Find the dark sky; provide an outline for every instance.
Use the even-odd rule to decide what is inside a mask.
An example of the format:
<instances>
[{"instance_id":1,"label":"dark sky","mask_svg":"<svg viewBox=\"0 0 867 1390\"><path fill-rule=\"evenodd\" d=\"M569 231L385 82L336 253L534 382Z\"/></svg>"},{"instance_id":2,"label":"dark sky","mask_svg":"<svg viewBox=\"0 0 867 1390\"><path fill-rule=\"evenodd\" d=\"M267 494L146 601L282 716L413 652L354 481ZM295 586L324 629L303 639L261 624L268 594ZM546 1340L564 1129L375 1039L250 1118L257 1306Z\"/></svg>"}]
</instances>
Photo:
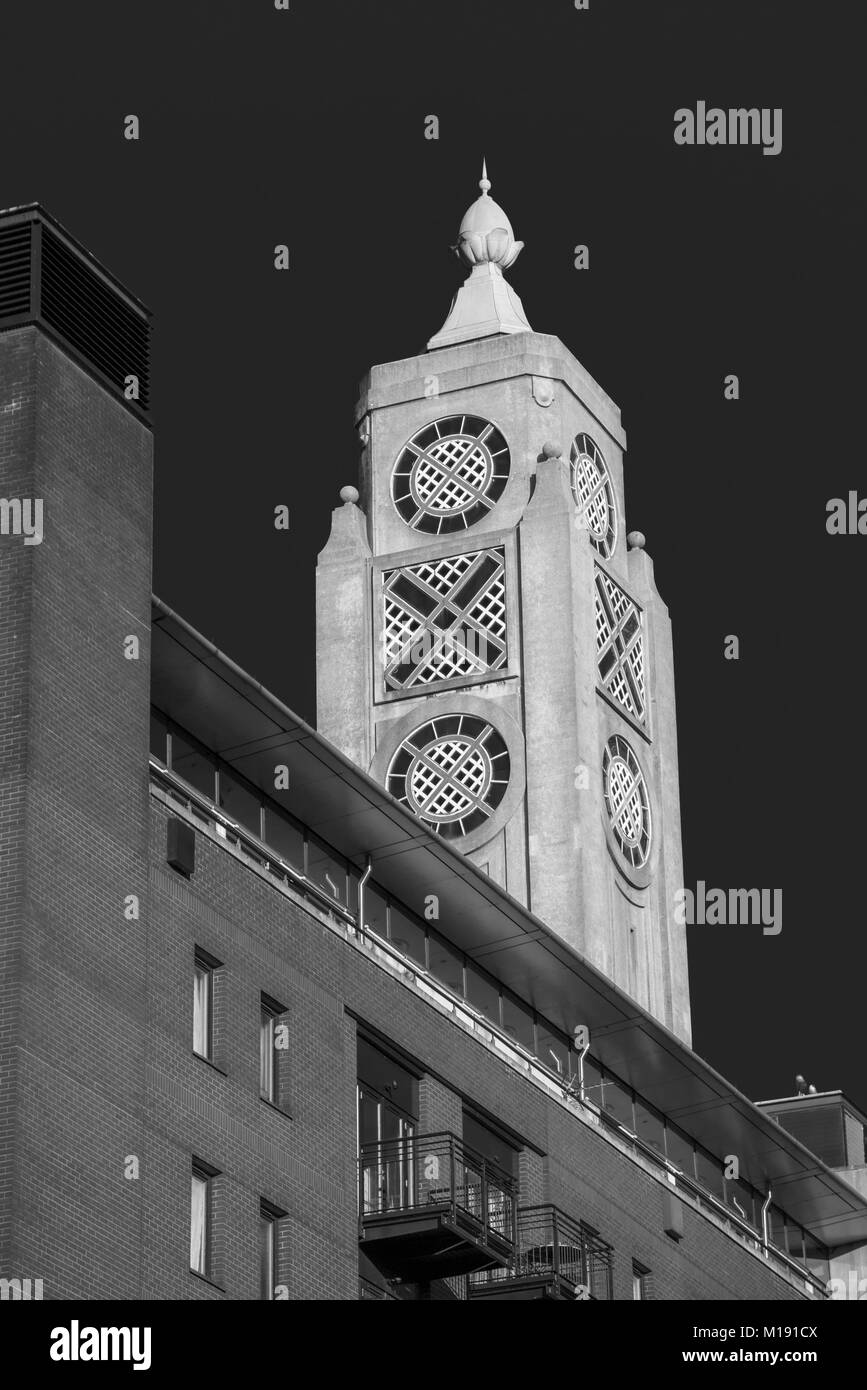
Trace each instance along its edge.
<instances>
[{"instance_id":1,"label":"dark sky","mask_svg":"<svg viewBox=\"0 0 867 1390\"><path fill-rule=\"evenodd\" d=\"M689 933L695 1047L753 1098L790 1093L796 1071L867 1106L862 1022L865 981L865 792L863 582L867 537L826 535L826 500L867 486L855 411L860 400L859 270L865 244L860 55L850 0L595 0L580 14L571 1L291 0L288 14L268 0L58 0L7 3L2 16L0 207L38 199L155 311L156 593L312 723L314 719L314 570L342 484L356 481L359 448L352 422L357 383L370 364L413 355L442 323L462 273L449 251L486 154L493 192L527 246L510 277L536 330L558 334L622 409L627 439L627 526L643 530L674 625L686 883L783 889L783 933L697 926ZM769 158L755 148L676 148L672 113L701 99L709 105L783 107L783 154ZM740 374L741 401L723 401L725 373ZM733 632L742 642L739 662L723 660L723 638ZM273 271L273 246L290 245L291 271ZM273 507L290 505L289 534L272 529ZM590 272L574 271L572 247L590 245ZM127 113L141 118L139 143L122 138ZM439 116L440 140L424 140L425 115Z\"/></svg>"}]
</instances>

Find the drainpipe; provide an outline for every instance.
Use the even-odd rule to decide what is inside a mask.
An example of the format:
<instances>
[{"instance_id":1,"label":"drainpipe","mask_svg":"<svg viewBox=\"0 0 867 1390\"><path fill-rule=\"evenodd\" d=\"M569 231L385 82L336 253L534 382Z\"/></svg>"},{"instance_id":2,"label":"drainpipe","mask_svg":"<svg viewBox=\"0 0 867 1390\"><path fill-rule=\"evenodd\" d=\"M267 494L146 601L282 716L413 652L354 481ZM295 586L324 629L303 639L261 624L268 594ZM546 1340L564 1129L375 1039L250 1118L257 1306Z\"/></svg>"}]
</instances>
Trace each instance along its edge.
<instances>
[{"instance_id":1,"label":"drainpipe","mask_svg":"<svg viewBox=\"0 0 867 1390\"><path fill-rule=\"evenodd\" d=\"M357 927L359 932L363 937L364 927L364 887L372 871L372 860L368 855L367 864L365 870L359 881L358 890L358 908Z\"/></svg>"},{"instance_id":2,"label":"drainpipe","mask_svg":"<svg viewBox=\"0 0 867 1390\"><path fill-rule=\"evenodd\" d=\"M583 1103L584 1097L584 1060L590 1045L589 1039L579 1054L578 1063L578 1072L579 1098Z\"/></svg>"},{"instance_id":3,"label":"drainpipe","mask_svg":"<svg viewBox=\"0 0 867 1390\"><path fill-rule=\"evenodd\" d=\"M768 1217L768 1209L772 1199L772 1191L770 1188L762 1207L762 1223L763 1243L766 1255L769 1243L768 1228L769 1224Z\"/></svg>"}]
</instances>

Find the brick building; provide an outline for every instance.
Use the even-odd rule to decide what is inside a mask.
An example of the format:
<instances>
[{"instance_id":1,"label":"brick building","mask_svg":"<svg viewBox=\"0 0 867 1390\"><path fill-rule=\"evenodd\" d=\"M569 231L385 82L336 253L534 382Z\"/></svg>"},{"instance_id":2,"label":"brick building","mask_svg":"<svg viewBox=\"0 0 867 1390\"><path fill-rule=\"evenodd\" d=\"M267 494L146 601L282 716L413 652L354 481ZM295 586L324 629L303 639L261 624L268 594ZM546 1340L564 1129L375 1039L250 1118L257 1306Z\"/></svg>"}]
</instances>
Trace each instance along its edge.
<instances>
[{"instance_id":1,"label":"brick building","mask_svg":"<svg viewBox=\"0 0 867 1390\"><path fill-rule=\"evenodd\" d=\"M152 436L148 416L148 312L39 207L14 209L0 217L0 1278L42 1280L45 1299L369 1299L597 1298L815 1300L829 1281L863 1271L867 1204L852 1171L864 1166L863 1119L849 1107L839 1164L810 1152L780 1101L765 1113L713 1072L690 1048L682 941L665 917L665 901L680 872L674 710L666 619L641 544L604 554L556 508L570 502L562 451L507 403L525 389L538 410L558 413L558 430L589 435L589 417L605 433L612 510L623 508L616 409L557 341L533 334L497 263L477 249L477 268L426 358L376 369L358 410L368 445L363 496L346 489L320 569L320 723L318 734L151 594ZM398 595L401 570L487 555L502 575L509 621L521 622L520 663L514 645L486 647L477 669L419 676L429 652L390 664L389 692L377 683L377 584ZM512 438L513 473L480 519L484 540L438 538L423 552L387 509L417 494L387 482L402 437L475 408ZM630 665L617 689L596 678L596 644L586 623L619 589L634 605L647 641L644 686ZM589 632L593 679L561 666L565 628L546 640L527 575L546 553L570 565L572 631ZM470 742L490 774L463 807L468 784L440 780L421 805L405 742L434 765L432 749ZM579 733L565 783L546 743L542 687L552 685L575 705ZM637 748L642 779L613 807L611 765ZM565 840L539 780L549 772L568 800ZM472 222L466 236L506 263L514 247ZM586 441L571 458L573 482L594 458ZM411 744L412 729L445 718L426 743ZM581 872L573 874L567 847L578 824ZM424 377L437 376L437 401L424 396Z\"/></svg>"}]
</instances>

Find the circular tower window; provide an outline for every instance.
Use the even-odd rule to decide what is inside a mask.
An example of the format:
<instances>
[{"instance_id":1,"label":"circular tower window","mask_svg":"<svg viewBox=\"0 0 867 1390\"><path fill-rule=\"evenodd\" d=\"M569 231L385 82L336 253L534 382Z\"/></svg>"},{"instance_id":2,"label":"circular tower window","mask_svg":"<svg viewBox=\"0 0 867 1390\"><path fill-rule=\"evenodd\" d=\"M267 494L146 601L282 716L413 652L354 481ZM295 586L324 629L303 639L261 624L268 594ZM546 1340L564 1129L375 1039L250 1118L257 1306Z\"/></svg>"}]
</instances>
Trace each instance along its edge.
<instances>
[{"instance_id":1,"label":"circular tower window","mask_svg":"<svg viewBox=\"0 0 867 1390\"><path fill-rule=\"evenodd\" d=\"M603 757L603 777L605 804L614 839L630 866L640 867L646 864L650 853L651 835L651 814L649 794L643 772L631 747L623 737L616 735L608 740Z\"/></svg>"},{"instance_id":2,"label":"circular tower window","mask_svg":"<svg viewBox=\"0 0 867 1390\"><path fill-rule=\"evenodd\" d=\"M617 537L617 517L613 489L605 461L594 440L584 432L574 439L571 449L571 481L573 495L583 523L588 529L592 543L603 558L609 558L615 549Z\"/></svg>"},{"instance_id":3,"label":"circular tower window","mask_svg":"<svg viewBox=\"0 0 867 1390\"><path fill-rule=\"evenodd\" d=\"M500 804L509 785L510 759L505 741L493 726L474 714L447 714L423 724L404 739L391 759L386 778L386 786L390 793L436 833L450 839L466 835L483 825Z\"/></svg>"},{"instance_id":4,"label":"circular tower window","mask_svg":"<svg viewBox=\"0 0 867 1390\"><path fill-rule=\"evenodd\" d=\"M509 449L501 432L489 421L470 415L456 415L438 420L418 431L403 448L392 473L392 496L396 509L406 523L417 530L434 534L443 534L465 530L485 516L500 498L508 480L510 465Z\"/></svg>"}]
</instances>

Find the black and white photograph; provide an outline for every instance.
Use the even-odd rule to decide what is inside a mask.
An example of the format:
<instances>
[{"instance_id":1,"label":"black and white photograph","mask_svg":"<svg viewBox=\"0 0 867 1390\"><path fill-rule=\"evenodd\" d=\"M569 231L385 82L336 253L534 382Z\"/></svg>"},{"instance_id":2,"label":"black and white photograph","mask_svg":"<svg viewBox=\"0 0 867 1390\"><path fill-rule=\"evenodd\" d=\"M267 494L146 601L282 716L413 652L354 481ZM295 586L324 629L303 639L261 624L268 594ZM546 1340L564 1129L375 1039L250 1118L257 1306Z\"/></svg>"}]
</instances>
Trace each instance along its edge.
<instances>
[{"instance_id":1,"label":"black and white photograph","mask_svg":"<svg viewBox=\"0 0 867 1390\"><path fill-rule=\"evenodd\" d=\"M237 1303L400 1301L653 1303L618 1318L623 1366L797 1362L827 1369L859 1334L843 1304L867 1300L867 1060L865 1018L863 636L867 482L855 420L863 388L863 46L856 6L794 0L155 0L7 1L0 23L0 1031L0 1302L29 1369L219 1370L224 1340L305 1334L293 1311L238 1309ZM596 1307L573 1320L611 1336L616 1313Z\"/></svg>"}]
</instances>

